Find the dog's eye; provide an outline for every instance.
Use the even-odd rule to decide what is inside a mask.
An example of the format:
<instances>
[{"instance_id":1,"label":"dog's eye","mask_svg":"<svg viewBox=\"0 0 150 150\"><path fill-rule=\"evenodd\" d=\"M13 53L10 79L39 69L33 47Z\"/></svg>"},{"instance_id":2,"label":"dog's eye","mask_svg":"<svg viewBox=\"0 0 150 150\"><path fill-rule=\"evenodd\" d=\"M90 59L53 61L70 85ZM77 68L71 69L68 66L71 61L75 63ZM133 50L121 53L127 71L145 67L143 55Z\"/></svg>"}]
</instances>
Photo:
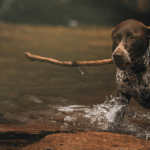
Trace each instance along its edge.
<instances>
[{"instance_id":1,"label":"dog's eye","mask_svg":"<svg viewBox=\"0 0 150 150\"><path fill-rule=\"evenodd\" d=\"M136 38L133 36L131 36L131 39L134 40Z\"/></svg>"},{"instance_id":2,"label":"dog's eye","mask_svg":"<svg viewBox=\"0 0 150 150\"><path fill-rule=\"evenodd\" d=\"M117 40L117 37L112 38L115 40Z\"/></svg>"}]
</instances>

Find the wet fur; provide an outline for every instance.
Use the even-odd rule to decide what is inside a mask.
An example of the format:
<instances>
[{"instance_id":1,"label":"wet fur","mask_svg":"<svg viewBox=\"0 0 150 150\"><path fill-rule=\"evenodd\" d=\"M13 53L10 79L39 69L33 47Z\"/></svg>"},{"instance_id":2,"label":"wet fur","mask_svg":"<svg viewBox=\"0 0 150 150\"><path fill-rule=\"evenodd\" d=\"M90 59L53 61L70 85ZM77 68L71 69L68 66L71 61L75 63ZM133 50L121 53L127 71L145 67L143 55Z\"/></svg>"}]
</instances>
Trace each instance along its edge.
<instances>
[{"instance_id":1,"label":"wet fur","mask_svg":"<svg viewBox=\"0 0 150 150\"><path fill-rule=\"evenodd\" d=\"M120 53L123 59L119 60L114 60L114 63L115 61L117 67L116 80L118 88L118 96L120 97L120 101L123 103L129 103L132 96L142 107L149 109L150 109L150 64L149 66L150 58L149 56L150 52L149 43L150 33L150 29L148 28L143 24L135 20L131 19L123 22L116 26L112 32L112 36L113 44L112 49L113 47L112 59L114 54ZM130 41L130 38L128 41L128 37L124 35L126 34L127 36L127 32L129 32L134 35L135 33L140 35L136 37L135 41ZM132 64L121 68L121 65L118 63L124 63L124 64L132 60L136 61L132 67ZM114 41L114 36L117 36L118 32L121 38L116 40L116 38ZM133 78L134 75L134 80Z\"/></svg>"},{"instance_id":2,"label":"wet fur","mask_svg":"<svg viewBox=\"0 0 150 150\"><path fill-rule=\"evenodd\" d=\"M131 80L132 72L130 69L123 70L117 69L116 77L116 81L118 88L118 95L123 102L128 103L129 103L131 97L133 97L141 106L145 108L150 109L150 66L149 66L146 71L141 72L137 74L136 73L137 81ZM148 52L150 51L148 48ZM147 60L150 61L150 59Z\"/></svg>"}]
</instances>

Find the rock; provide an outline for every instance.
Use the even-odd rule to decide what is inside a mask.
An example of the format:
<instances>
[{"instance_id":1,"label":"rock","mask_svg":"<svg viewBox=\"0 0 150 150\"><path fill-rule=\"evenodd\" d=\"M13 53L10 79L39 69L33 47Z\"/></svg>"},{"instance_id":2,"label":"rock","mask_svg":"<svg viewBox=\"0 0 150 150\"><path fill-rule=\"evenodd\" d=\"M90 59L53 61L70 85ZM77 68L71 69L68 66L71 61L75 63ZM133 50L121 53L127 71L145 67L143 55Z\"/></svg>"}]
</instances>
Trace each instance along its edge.
<instances>
[{"instance_id":1,"label":"rock","mask_svg":"<svg viewBox=\"0 0 150 150\"><path fill-rule=\"evenodd\" d=\"M67 133L63 133L53 134L45 136L42 140L31 145L25 147L20 150L24 150L69 150L75 150L73 149L82 150L127 150L150 150L150 141L146 140L139 139L129 135L124 135L116 133L102 132L93 132L89 131L91 132L87 132Z\"/></svg>"}]
</instances>

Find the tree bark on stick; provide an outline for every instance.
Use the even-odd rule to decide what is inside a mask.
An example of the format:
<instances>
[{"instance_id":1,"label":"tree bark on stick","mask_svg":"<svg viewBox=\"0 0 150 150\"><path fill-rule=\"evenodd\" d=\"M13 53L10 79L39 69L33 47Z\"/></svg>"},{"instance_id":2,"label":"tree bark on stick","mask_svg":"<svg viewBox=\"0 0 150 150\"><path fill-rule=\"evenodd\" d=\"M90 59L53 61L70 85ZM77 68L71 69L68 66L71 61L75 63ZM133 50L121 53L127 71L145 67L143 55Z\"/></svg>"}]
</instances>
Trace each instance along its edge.
<instances>
[{"instance_id":1,"label":"tree bark on stick","mask_svg":"<svg viewBox=\"0 0 150 150\"><path fill-rule=\"evenodd\" d=\"M74 61L76 62L68 61L62 61L51 58L39 56L38 55L34 55L28 52L25 52L26 57L32 61L39 61L43 62L50 63L57 65L71 67L86 66L95 66L107 64L112 64L113 62L113 60L111 59L98 60L92 61Z\"/></svg>"}]
</instances>

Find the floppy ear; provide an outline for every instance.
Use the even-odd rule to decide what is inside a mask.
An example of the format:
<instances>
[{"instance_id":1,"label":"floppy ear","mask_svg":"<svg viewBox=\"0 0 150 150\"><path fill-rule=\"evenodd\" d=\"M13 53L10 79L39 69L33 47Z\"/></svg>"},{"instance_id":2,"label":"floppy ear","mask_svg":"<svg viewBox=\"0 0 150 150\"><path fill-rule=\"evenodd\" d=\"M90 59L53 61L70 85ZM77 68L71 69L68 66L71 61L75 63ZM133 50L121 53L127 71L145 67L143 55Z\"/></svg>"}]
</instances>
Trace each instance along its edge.
<instances>
[{"instance_id":1,"label":"floppy ear","mask_svg":"<svg viewBox=\"0 0 150 150\"><path fill-rule=\"evenodd\" d=\"M146 28L147 36L150 40L150 26L147 26Z\"/></svg>"},{"instance_id":2,"label":"floppy ear","mask_svg":"<svg viewBox=\"0 0 150 150\"><path fill-rule=\"evenodd\" d=\"M112 30L111 37L113 40L113 35L115 28L115 26ZM112 45L112 52L115 50L114 43Z\"/></svg>"}]
</instances>

